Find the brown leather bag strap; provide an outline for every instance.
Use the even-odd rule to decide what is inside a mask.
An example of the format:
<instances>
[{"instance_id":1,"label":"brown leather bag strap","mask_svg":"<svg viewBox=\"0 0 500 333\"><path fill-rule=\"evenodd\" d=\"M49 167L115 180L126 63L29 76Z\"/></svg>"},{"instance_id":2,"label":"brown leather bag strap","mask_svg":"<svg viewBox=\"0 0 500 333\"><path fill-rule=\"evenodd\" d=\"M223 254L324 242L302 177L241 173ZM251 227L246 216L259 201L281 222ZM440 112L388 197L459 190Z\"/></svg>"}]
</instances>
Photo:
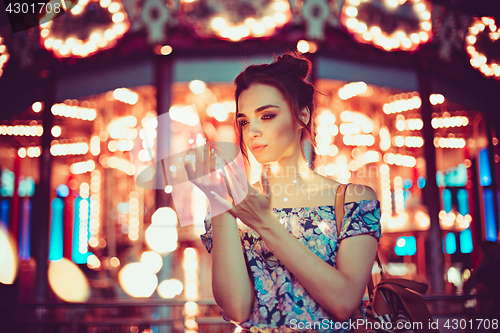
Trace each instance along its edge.
<instances>
[{"instance_id":1,"label":"brown leather bag strap","mask_svg":"<svg viewBox=\"0 0 500 333\"><path fill-rule=\"evenodd\" d=\"M337 189L336 195L335 208L336 219L337 233L338 237L340 237L341 230L344 216L345 216L345 208L344 210L345 197L346 189L349 184L340 184Z\"/></svg>"},{"instance_id":2,"label":"brown leather bag strap","mask_svg":"<svg viewBox=\"0 0 500 333\"><path fill-rule=\"evenodd\" d=\"M374 283L372 274L370 274L368 285L368 295L369 299L372 299L374 293L375 285Z\"/></svg>"},{"instance_id":3,"label":"brown leather bag strap","mask_svg":"<svg viewBox=\"0 0 500 333\"><path fill-rule=\"evenodd\" d=\"M384 278L384 274L383 267L378 254L378 250L376 253L376 261L378 265L380 270L380 274L382 279Z\"/></svg>"},{"instance_id":4,"label":"brown leather bag strap","mask_svg":"<svg viewBox=\"0 0 500 333\"><path fill-rule=\"evenodd\" d=\"M372 274L370 274L370 279L368 285L368 294L370 298L372 298L375 286ZM384 277L383 267L378 254L378 251L377 251L375 259L379 267L381 278L383 281Z\"/></svg>"}]
</instances>

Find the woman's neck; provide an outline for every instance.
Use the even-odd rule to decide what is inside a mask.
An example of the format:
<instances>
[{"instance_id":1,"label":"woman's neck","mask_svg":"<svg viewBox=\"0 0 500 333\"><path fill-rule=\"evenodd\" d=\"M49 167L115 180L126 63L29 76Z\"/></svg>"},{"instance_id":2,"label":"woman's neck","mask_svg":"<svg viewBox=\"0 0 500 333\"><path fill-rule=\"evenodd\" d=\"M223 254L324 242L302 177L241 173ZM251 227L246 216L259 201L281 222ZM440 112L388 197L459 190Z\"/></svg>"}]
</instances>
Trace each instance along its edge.
<instances>
[{"instance_id":1,"label":"woman's neck","mask_svg":"<svg viewBox=\"0 0 500 333\"><path fill-rule=\"evenodd\" d=\"M314 173L311 169L306 161L302 156L298 156L298 158L292 158L282 159L279 161L265 165L264 170L266 174L271 185L274 184L288 184L297 182L297 180L311 176Z\"/></svg>"}]
</instances>

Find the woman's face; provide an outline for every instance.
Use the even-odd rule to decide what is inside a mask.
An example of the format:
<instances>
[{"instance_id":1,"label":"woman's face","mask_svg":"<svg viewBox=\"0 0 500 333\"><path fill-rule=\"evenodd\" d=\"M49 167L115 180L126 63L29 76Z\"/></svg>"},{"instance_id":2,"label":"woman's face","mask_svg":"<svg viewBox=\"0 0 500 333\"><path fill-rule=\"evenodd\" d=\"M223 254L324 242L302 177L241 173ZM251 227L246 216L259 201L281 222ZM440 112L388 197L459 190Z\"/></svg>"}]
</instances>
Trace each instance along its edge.
<instances>
[{"instance_id":1,"label":"woman's face","mask_svg":"<svg viewBox=\"0 0 500 333\"><path fill-rule=\"evenodd\" d=\"M293 115L289 105L279 90L273 86L260 84L254 84L240 94L238 102L238 111L237 120L241 128L243 140L245 144L259 163L263 164L278 161L284 157L288 157L296 153L300 146L300 126Z\"/></svg>"}]
</instances>

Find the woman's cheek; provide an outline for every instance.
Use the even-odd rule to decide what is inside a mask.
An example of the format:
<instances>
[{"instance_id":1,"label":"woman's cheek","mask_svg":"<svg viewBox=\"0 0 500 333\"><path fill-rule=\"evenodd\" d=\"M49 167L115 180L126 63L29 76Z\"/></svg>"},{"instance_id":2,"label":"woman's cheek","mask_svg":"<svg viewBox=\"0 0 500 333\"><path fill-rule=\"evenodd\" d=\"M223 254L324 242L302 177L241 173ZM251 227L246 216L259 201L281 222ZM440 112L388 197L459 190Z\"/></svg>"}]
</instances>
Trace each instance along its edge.
<instances>
[{"instance_id":1,"label":"woman's cheek","mask_svg":"<svg viewBox=\"0 0 500 333\"><path fill-rule=\"evenodd\" d=\"M242 129L242 135L243 141L248 148L249 146L249 144L248 131L247 131L244 129Z\"/></svg>"}]
</instances>

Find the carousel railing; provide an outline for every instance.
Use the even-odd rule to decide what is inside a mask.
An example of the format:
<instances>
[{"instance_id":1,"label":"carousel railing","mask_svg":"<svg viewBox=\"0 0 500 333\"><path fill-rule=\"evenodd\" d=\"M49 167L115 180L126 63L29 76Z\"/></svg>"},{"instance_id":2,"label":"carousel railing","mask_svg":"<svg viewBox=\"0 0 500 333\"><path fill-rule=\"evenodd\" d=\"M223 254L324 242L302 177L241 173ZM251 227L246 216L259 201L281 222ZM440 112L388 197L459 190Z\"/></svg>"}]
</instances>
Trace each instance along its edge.
<instances>
[{"instance_id":1,"label":"carousel railing","mask_svg":"<svg viewBox=\"0 0 500 333\"><path fill-rule=\"evenodd\" d=\"M150 332L181 333L190 332L217 333L232 332L236 326L222 319L222 312L212 298L196 299L199 311L194 317L187 317L183 310L188 299L127 299L111 298L95 300L85 303L46 303L0 304L0 309L5 319L0 322L0 328L6 327L0 332L69 332L73 333L88 332L130 332L135 333ZM487 302L487 295L465 295L434 294L423 296L435 320L439 321L441 327L447 320L451 324L455 321L472 320L476 321L486 319L479 307L481 302ZM476 332L477 330L465 330L461 332Z\"/></svg>"}]
</instances>

